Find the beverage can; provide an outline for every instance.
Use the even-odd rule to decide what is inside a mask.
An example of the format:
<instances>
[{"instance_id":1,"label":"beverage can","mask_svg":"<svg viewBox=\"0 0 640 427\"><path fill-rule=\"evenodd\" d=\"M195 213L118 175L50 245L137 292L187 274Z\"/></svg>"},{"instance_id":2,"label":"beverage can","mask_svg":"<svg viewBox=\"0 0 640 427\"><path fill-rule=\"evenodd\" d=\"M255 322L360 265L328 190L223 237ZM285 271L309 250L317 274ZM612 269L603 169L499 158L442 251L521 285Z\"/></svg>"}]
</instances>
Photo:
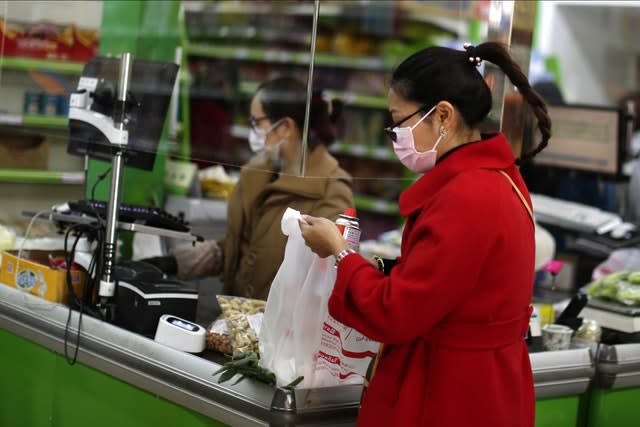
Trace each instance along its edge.
<instances>
[{"instance_id":1,"label":"beverage can","mask_svg":"<svg viewBox=\"0 0 640 427\"><path fill-rule=\"evenodd\" d=\"M343 214L340 214L336 221L337 226L342 235L345 239L350 249L358 251L361 233L361 230L359 224L359 220L356 216L356 212L354 208L346 208Z\"/></svg>"}]
</instances>

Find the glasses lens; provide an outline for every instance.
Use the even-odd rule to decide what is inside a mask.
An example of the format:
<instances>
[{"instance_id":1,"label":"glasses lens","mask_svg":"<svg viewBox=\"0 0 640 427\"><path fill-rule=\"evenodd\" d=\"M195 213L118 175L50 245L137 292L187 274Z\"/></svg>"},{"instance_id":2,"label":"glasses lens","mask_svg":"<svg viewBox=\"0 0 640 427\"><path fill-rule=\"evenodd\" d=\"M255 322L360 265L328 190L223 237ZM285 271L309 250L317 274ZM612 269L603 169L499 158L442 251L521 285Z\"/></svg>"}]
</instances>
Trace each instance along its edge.
<instances>
[{"instance_id":1,"label":"glasses lens","mask_svg":"<svg viewBox=\"0 0 640 427\"><path fill-rule=\"evenodd\" d=\"M255 117L251 116L249 119L249 123L252 128L256 129L258 126L259 122L260 122L269 118L265 116L261 117Z\"/></svg>"},{"instance_id":2,"label":"glasses lens","mask_svg":"<svg viewBox=\"0 0 640 427\"><path fill-rule=\"evenodd\" d=\"M397 142L397 136L395 131L394 131L390 128L385 128L384 130L387 135L393 142Z\"/></svg>"}]
</instances>

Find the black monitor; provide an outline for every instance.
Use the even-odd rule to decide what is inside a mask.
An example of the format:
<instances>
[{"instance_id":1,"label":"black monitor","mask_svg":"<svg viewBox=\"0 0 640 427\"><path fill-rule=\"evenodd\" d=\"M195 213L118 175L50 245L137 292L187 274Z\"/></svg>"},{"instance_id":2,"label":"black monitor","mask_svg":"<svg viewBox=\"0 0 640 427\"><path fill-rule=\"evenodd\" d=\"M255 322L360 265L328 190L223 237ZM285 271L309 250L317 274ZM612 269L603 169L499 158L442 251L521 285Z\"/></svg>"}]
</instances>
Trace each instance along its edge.
<instances>
[{"instance_id":1,"label":"black monitor","mask_svg":"<svg viewBox=\"0 0 640 427\"><path fill-rule=\"evenodd\" d=\"M577 105L564 105L560 106L547 106L552 125L552 135L546 148L534 157L533 163L537 166L575 170L615 179L622 178L622 166L625 159L626 151L625 115L621 109L612 107Z\"/></svg>"},{"instance_id":2,"label":"black monitor","mask_svg":"<svg viewBox=\"0 0 640 427\"><path fill-rule=\"evenodd\" d=\"M178 69L178 65L174 63L135 59L132 64L126 106L128 141L123 157L125 165L144 170L152 170L171 98ZM94 57L85 65L81 78L97 79L97 84L91 96L90 110L112 118L117 96L120 66L120 59L116 57ZM86 155L92 158L110 161L114 151L114 147L97 127L86 121L69 118L69 143L67 149L69 154Z\"/></svg>"}]
</instances>

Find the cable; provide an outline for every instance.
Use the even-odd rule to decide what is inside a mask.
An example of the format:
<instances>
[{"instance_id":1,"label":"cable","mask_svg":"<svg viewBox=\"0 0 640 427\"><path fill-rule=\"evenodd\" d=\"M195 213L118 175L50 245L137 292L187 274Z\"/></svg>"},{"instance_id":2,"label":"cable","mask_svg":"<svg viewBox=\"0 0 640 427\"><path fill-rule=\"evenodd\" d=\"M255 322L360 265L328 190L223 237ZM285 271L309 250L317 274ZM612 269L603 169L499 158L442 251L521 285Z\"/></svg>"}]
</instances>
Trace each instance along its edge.
<instances>
[{"instance_id":1,"label":"cable","mask_svg":"<svg viewBox=\"0 0 640 427\"><path fill-rule=\"evenodd\" d=\"M93 186L91 192L91 200L95 200L95 193L97 186L101 181L105 179L105 178L111 171L111 167L108 167L106 171L99 176Z\"/></svg>"},{"instance_id":2,"label":"cable","mask_svg":"<svg viewBox=\"0 0 640 427\"><path fill-rule=\"evenodd\" d=\"M82 236L82 232L78 234L72 246L71 252L69 251L67 246L69 234L75 229L83 227L79 224L76 224L67 228L64 240L64 250L66 269L66 278L68 293L68 315L64 332L64 350L65 358L70 365L72 365L76 362L79 349L81 332L81 328L83 312L83 305L81 300L77 296L73 288L71 270L76 246L79 240ZM68 349L69 337L69 328L70 326L74 302L79 308L79 313L74 353L72 358L69 357Z\"/></svg>"},{"instance_id":3,"label":"cable","mask_svg":"<svg viewBox=\"0 0 640 427\"><path fill-rule=\"evenodd\" d=\"M39 217L44 215L50 213L50 210L43 210L36 213L31 219L28 225L26 230L22 241L19 246L16 262L14 277L14 281L17 289L21 289L18 285L18 274L20 270L20 261L21 261L25 243L30 235L32 227L35 222ZM46 303L41 305L47 305Z\"/></svg>"},{"instance_id":4,"label":"cable","mask_svg":"<svg viewBox=\"0 0 640 427\"><path fill-rule=\"evenodd\" d=\"M72 366L76 362L80 344L82 318L85 311L92 316L101 318L97 311L84 304L85 295L78 297L73 286L72 275L71 273L77 245L85 233L100 232L100 226L81 224L76 224L67 228L64 240L64 249L67 287L68 291L68 315L64 335L64 347L65 357L68 363ZM73 308L74 305L78 307L79 316L75 342L75 349L72 357L69 356L69 344L70 326ZM96 258L94 252L88 268L87 275L84 284L84 290L85 294L89 292L87 285L91 280ZM68 246L69 235L76 230L79 231L69 251Z\"/></svg>"}]
</instances>

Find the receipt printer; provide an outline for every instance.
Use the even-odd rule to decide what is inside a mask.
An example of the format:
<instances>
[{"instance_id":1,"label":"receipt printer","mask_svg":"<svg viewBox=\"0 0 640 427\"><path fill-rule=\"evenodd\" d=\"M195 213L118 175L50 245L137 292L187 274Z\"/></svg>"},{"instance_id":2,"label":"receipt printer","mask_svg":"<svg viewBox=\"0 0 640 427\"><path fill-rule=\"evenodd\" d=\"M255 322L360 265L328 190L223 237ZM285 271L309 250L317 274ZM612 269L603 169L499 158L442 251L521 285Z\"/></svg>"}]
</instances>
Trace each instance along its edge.
<instances>
[{"instance_id":1,"label":"receipt printer","mask_svg":"<svg viewBox=\"0 0 640 427\"><path fill-rule=\"evenodd\" d=\"M133 278L126 280L118 280L116 295L116 324L128 330L153 338L160 319L164 314L171 314L191 322L195 321L198 296L197 290L191 288L180 281L143 276L139 279Z\"/></svg>"}]
</instances>

